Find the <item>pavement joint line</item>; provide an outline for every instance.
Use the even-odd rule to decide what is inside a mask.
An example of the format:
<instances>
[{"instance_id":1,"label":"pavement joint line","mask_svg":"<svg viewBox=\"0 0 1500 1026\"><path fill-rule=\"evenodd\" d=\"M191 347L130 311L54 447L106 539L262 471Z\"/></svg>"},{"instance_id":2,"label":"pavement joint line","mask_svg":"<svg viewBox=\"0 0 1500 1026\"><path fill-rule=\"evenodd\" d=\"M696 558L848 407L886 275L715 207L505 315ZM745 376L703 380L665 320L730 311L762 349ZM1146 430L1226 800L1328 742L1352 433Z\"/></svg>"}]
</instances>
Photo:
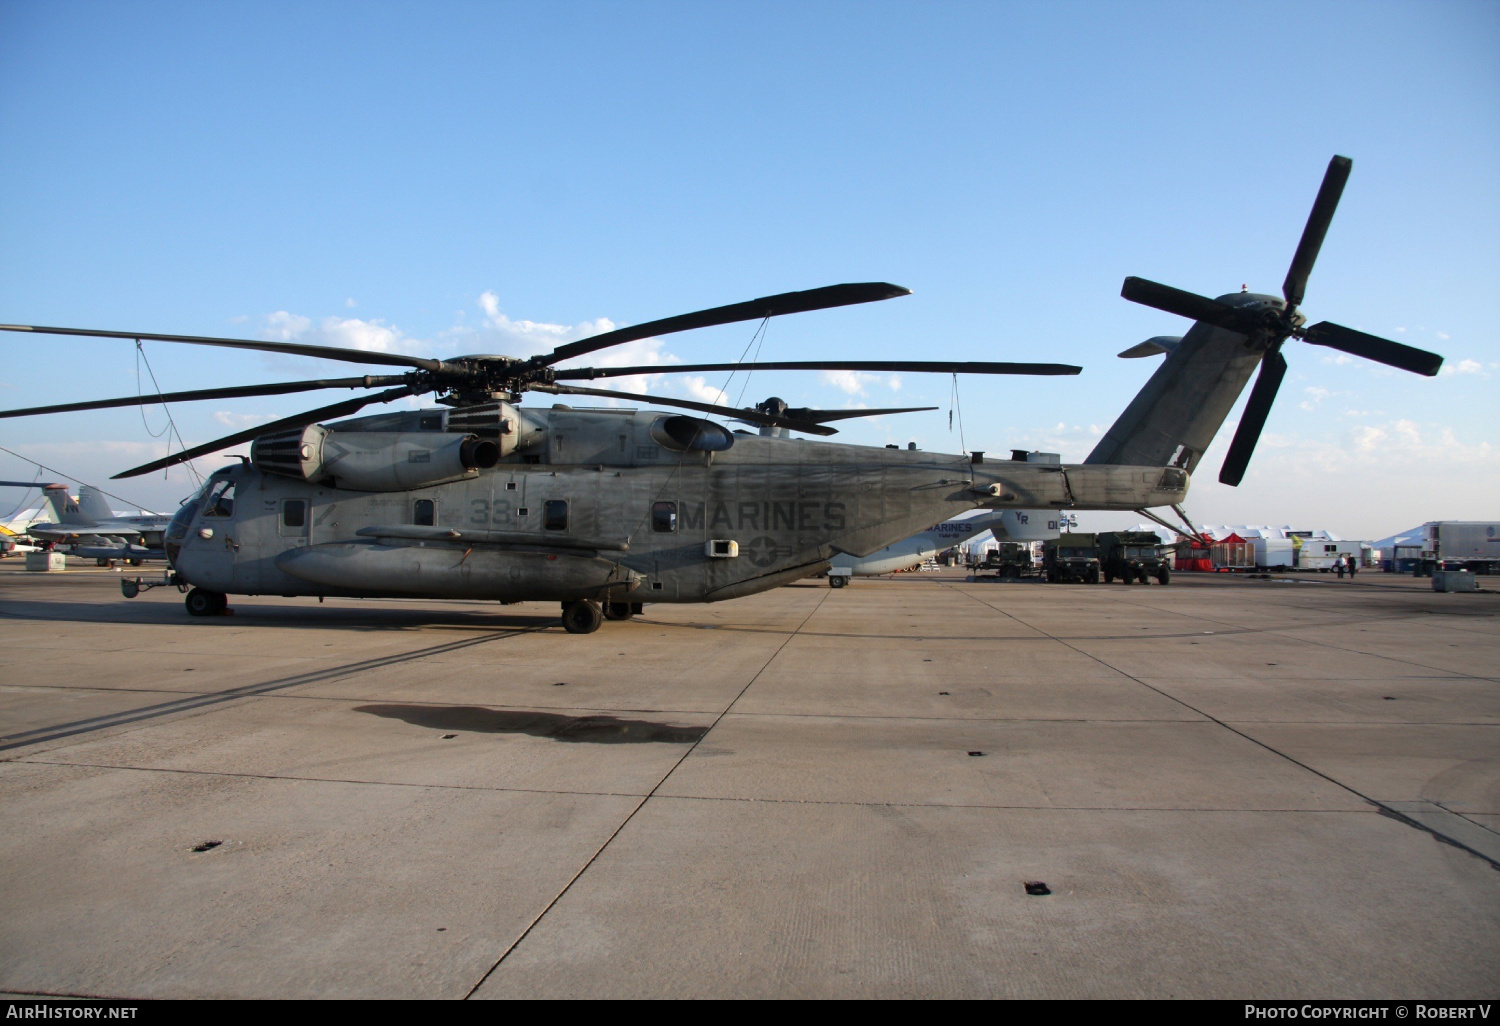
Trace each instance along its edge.
<instances>
[{"instance_id":1,"label":"pavement joint line","mask_svg":"<svg viewBox=\"0 0 1500 1026\"><path fill-rule=\"evenodd\" d=\"M799 624L771 654L697 740L692 742L655 785L608 836L600 846L504 951L464 996L464 1000L469 1000L579 880L674 773L783 651L800 630L821 608L833 589L829 589L822 592L812 608Z\"/></svg>"},{"instance_id":2,"label":"pavement joint line","mask_svg":"<svg viewBox=\"0 0 1500 1026\"><path fill-rule=\"evenodd\" d=\"M0 737L0 752L42 743L116 726L120 726L284 689L315 683L323 683L390 665L394 665L513 637L543 628L539 627L527 630L498 632L486 637L468 639L307 672L258 684L240 686L223 691L191 696L140 708L34 729Z\"/></svg>"},{"instance_id":3,"label":"pavement joint line","mask_svg":"<svg viewBox=\"0 0 1500 1026\"><path fill-rule=\"evenodd\" d=\"M1127 602L1130 607L1159 613L1186 616L1204 623L1210 623L1231 628L1217 632L1216 636L1227 634L1257 633L1377 659L1381 659L1465 678L1490 682L1500 682L1500 678L1488 677L1431 665L1391 655L1367 652L1335 645L1321 639L1300 637L1284 632L1325 629L1329 627L1344 627L1365 623L1387 623L1395 621L1425 621L1426 613L1421 616L1408 614L1312 623L1300 623L1296 625L1266 628L1247 628L1231 622L1174 610L1167 610L1142 602ZM1117 602L1133 597L1112 590L1104 596ZM1059 636L1056 640L1069 641L1118 640L1111 638L1066 638ZM1143 639L1197 635L1168 635L1147 633Z\"/></svg>"},{"instance_id":4,"label":"pavement joint line","mask_svg":"<svg viewBox=\"0 0 1500 1026\"><path fill-rule=\"evenodd\" d=\"M1142 686L1199 714L1240 737L1367 802L1378 810L1439 839L1460 848L1498 868L1500 862L1489 855L1442 833L1419 821L1390 809L1383 803L1361 792L1357 789L1307 764L1222 720L1194 707L1191 703L1149 684L1134 675L1109 664L1103 658L1084 651L1064 641L1063 644L1135 681ZM1025 623L1008 611L1001 611L1019 623ZM1327 646L1339 651L1347 651L1334 646Z\"/></svg>"},{"instance_id":5,"label":"pavement joint line","mask_svg":"<svg viewBox=\"0 0 1500 1026\"><path fill-rule=\"evenodd\" d=\"M44 759L40 757L24 757L5 761L11 765L31 765L146 773L161 773L211 777L237 778L309 783L329 783L362 786L474 791L505 793L568 795L584 797L611 797L634 798L644 797L645 791L624 792L512 787L408 781L390 781L267 773L256 773L171 767L140 766Z\"/></svg>"},{"instance_id":6,"label":"pavement joint line","mask_svg":"<svg viewBox=\"0 0 1500 1026\"><path fill-rule=\"evenodd\" d=\"M755 711L727 714L733 717L772 719L823 719L865 721L895 720L929 722L1016 724L1184 724L1198 721L1163 717L1106 717L937 715ZM496 711L539 711L575 714L579 716L622 713L682 717L711 714L711 710L653 707L634 707L613 705L581 706L522 702L518 703L472 702L464 704ZM1435 726L1491 727L1500 725L1500 719L1485 721L1401 720L1389 719L1361 722L1333 719L1302 719L1250 720L1237 718L1228 722L1258 725L1334 725L1356 727ZM389 695L351 696L275 693L244 695L248 699L352 704L391 701ZM163 689L90 688L49 685L18 685L0 684L0 689L84 691L106 696L117 692L179 694L212 696L218 692L180 692ZM407 700L398 704L443 710L452 707L453 703ZM1113 684L1122 682L1109 679L1103 679L1091 683ZM1272 682L1282 682L1287 678L1265 678Z\"/></svg>"},{"instance_id":7,"label":"pavement joint line","mask_svg":"<svg viewBox=\"0 0 1500 1026\"><path fill-rule=\"evenodd\" d=\"M659 801L717 802L741 804L794 805L864 808L896 808L1000 811L1240 814L1377 815L1379 808L1325 809L1302 807L1200 807L1135 805L1131 806L1093 806L895 801L868 801L658 793L653 797ZM181 768L135 766L28 758L9 761L9 765L110 770L125 772L174 774L315 784L342 784L358 786L556 795L609 798L646 798L648 793L489 786L424 782L367 780Z\"/></svg>"}]
</instances>

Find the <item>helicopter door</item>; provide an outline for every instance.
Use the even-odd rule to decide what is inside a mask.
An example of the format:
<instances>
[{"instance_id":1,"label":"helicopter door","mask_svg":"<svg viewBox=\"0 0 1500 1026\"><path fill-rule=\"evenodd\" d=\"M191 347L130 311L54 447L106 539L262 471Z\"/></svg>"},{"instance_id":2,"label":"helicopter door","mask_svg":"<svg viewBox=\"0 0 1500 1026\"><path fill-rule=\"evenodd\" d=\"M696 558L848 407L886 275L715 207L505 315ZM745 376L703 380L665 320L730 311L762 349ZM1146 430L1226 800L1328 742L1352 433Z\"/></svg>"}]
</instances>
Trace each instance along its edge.
<instances>
[{"instance_id":1,"label":"helicopter door","mask_svg":"<svg viewBox=\"0 0 1500 1026\"><path fill-rule=\"evenodd\" d=\"M244 526L236 516L235 490L236 480L232 474L222 472L224 476L210 478L203 491L202 507L197 520L191 555L194 583L212 590L230 592L238 585L236 570L237 555L241 547L239 530Z\"/></svg>"}]
</instances>

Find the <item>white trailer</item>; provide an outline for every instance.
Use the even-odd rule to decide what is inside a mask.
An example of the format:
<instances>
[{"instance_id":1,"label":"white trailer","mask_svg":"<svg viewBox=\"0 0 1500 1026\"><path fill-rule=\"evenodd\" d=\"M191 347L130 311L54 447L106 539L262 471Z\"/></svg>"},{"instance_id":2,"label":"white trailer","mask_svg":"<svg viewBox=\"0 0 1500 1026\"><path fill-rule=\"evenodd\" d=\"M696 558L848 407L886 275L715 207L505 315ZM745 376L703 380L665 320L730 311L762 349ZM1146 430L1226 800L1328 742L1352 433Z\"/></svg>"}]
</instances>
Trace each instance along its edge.
<instances>
[{"instance_id":1,"label":"white trailer","mask_svg":"<svg viewBox=\"0 0 1500 1026\"><path fill-rule=\"evenodd\" d=\"M1423 529L1422 558L1444 569L1466 569L1478 574L1493 574L1500 570L1500 522L1428 522Z\"/></svg>"},{"instance_id":2,"label":"white trailer","mask_svg":"<svg viewBox=\"0 0 1500 1026\"><path fill-rule=\"evenodd\" d=\"M1254 539L1255 549L1255 562L1258 569L1290 569L1296 565L1296 551L1293 540L1289 538L1276 538L1260 537Z\"/></svg>"},{"instance_id":3,"label":"white trailer","mask_svg":"<svg viewBox=\"0 0 1500 1026\"><path fill-rule=\"evenodd\" d=\"M1331 571L1342 557L1339 543L1326 538L1312 537L1304 537L1299 550L1297 565L1299 569L1320 571L1324 572Z\"/></svg>"}]
</instances>

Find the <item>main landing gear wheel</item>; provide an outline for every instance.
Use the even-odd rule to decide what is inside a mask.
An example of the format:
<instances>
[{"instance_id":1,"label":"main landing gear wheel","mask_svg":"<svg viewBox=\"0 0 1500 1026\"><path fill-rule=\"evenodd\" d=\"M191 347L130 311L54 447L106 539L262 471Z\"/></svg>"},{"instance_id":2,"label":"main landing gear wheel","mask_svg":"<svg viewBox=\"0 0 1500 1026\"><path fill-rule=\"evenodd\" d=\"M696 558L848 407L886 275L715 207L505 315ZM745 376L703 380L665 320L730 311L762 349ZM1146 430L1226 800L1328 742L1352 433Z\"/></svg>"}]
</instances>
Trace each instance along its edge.
<instances>
[{"instance_id":1,"label":"main landing gear wheel","mask_svg":"<svg viewBox=\"0 0 1500 1026\"><path fill-rule=\"evenodd\" d=\"M844 576L829 576L829 583L831 588L844 588L848 583L848 578Z\"/></svg>"},{"instance_id":2,"label":"main landing gear wheel","mask_svg":"<svg viewBox=\"0 0 1500 1026\"><path fill-rule=\"evenodd\" d=\"M603 615L600 606L591 600L574 600L562 604L562 623L567 633L586 634L595 632L602 623Z\"/></svg>"},{"instance_id":3,"label":"main landing gear wheel","mask_svg":"<svg viewBox=\"0 0 1500 1026\"><path fill-rule=\"evenodd\" d=\"M613 621L625 621L631 619L635 613L634 604L627 602L616 602L612 601L604 604L603 609L604 618Z\"/></svg>"},{"instance_id":4,"label":"main landing gear wheel","mask_svg":"<svg viewBox=\"0 0 1500 1026\"><path fill-rule=\"evenodd\" d=\"M227 609L227 596L220 593L195 588L188 592L185 602L186 609L190 615L202 617L220 615Z\"/></svg>"}]
</instances>

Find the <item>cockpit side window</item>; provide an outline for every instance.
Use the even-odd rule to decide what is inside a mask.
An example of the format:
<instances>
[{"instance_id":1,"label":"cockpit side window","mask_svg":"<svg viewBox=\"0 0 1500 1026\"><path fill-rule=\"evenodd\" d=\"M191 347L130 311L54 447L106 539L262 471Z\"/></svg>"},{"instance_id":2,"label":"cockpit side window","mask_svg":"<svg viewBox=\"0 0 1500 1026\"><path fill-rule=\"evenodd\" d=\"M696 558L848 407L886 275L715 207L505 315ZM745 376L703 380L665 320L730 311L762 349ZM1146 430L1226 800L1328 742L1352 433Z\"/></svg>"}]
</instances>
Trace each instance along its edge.
<instances>
[{"instance_id":1,"label":"cockpit side window","mask_svg":"<svg viewBox=\"0 0 1500 1026\"><path fill-rule=\"evenodd\" d=\"M233 514L235 485L232 480L222 479L209 483L203 505L203 516L207 518L231 518Z\"/></svg>"}]
</instances>

